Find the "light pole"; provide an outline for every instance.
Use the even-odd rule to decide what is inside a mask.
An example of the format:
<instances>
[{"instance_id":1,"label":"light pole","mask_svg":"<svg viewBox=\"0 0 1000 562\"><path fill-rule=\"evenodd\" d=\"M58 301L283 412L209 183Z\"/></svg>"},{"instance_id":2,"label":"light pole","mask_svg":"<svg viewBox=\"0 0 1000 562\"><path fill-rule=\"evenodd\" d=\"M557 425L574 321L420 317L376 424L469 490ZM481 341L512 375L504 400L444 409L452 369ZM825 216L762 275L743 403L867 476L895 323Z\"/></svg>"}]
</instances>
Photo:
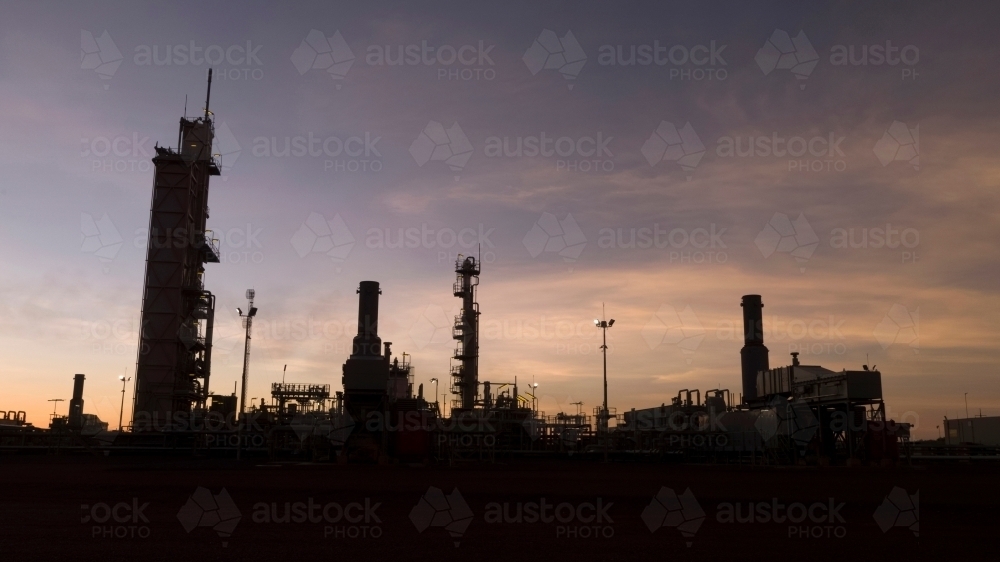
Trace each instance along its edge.
<instances>
[{"instance_id":1,"label":"light pole","mask_svg":"<svg viewBox=\"0 0 1000 562\"><path fill-rule=\"evenodd\" d=\"M54 403L54 407L52 417L54 419L56 415L56 410L58 403L66 400L62 399L51 399L47 401L49 401Z\"/></svg>"},{"instance_id":2,"label":"light pole","mask_svg":"<svg viewBox=\"0 0 1000 562\"><path fill-rule=\"evenodd\" d=\"M123 413L124 401L126 385L127 381L131 380L131 377L127 377L123 375L118 377L120 381L122 381L123 386L122 389L122 394L120 412L119 427L119 431L122 431L123 421Z\"/></svg>"},{"instance_id":3,"label":"light pole","mask_svg":"<svg viewBox=\"0 0 1000 562\"><path fill-rule=\"evenodd\" d=\"M243 416L246 405L246 390L248 374L248 366L250 351L252 319L256 314L257 308L253 306L253 300L255 296L254 288L246 290L246 297L248 300L248 310L246 314L239 308L236 309L240 317L244 319L246 325L245 338L245 350L243 366L241 392L239 409L240 421L238 428L237 461L241 458L243 424Z\"/></svg>"},{"instance_id":4,"label":"light pole","mask_svg":"<svg viewBox=\"0 0 1000 562\"><path fill-rule=\"evenodd\" d=\"M968 392L964 393L965 404L966 416L967 420L969 418L968 407L968 403L967 398Z\"/></svg>"},{"instance_id":5,"label":"light pole","mask_svg":"<svg viewBox=\"0 0 1000 562\"><path fill-rule=\"evenodd\" d=\"M435 384L435 403L438 407L439 413L443 418L443 414L440 409L440 405L438 401L438 386L439 382L437 378L435 377L436 378L431 378L430 381L431 382Z\"/></svg>"},{"instance_id":6,"label":"light pole","mask_svg":"<svg viewBox=\"0 0 1000 562\"><path fill-rule=\"evenodd\" d=\"M604 443L604 460L607 461L608 451L608 422L609 416L607 386L607 350L606 339L607 329L613 326L615 319L604 320L604 305L602 302L602 320L594 319L596 327L602 330L602 346L601 346L603 357L603 403L601 415L599 417L599 432L602 436L602 440Z\"/></svg>"},{"instance_id":7,"label":"light pole","mask_svg":"<svg viewBox=\"0 0 1000 562\"><path fill-rule=\"evenodd\" d=\"M533 407L535 415L537 415L537 396L536 398L538 384L533 382L532 387L532 391Z\"/></svg>"}]
</instances>

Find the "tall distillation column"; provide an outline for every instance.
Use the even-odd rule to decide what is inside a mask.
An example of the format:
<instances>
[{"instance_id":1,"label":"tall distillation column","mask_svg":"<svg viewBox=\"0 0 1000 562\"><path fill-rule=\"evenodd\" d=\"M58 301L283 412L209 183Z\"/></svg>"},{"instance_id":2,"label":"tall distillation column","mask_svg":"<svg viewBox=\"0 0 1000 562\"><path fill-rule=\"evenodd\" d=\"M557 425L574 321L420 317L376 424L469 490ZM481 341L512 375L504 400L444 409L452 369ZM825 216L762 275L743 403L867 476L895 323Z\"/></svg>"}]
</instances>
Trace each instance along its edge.
<instances>
[{"instance_id":1,"label":"tall distillation column","mask_svg":"<svg viewBox=\"0 0 1000 562\"><path fill-rule=\"evenodd\" d=\"M452 367L452 393L458 395L458 402L461 409L470 410L475 407L478 390L479 326L479 308L476 299L476 288L479 282L480 266L475 257L460 257L456 261L456 280L453 287L454 296L462 298L462 311L455 319L453 337L457 342L454 358L460 363Z\"/></svg>"},{"instance_id":2,"label":"tall distillation column","mask_svg":"<svg viewBox=\"0 0 1000 562\"><path fill-rule=\"evenodd\" d=\"M215 298L204 286L204 263L220 263L217 243L207 230L209 178L221 174L212 152L214 126L208 103L210 98L211 74L209 70L206 104L204 116L191 120L181 117L177 149L157 146L153 163L155 168L148 235L148 243L135 382L133 426L137 431L174 429L175 414L185 415L204 406L208 394Z\"/></svg>"}]
</instances>

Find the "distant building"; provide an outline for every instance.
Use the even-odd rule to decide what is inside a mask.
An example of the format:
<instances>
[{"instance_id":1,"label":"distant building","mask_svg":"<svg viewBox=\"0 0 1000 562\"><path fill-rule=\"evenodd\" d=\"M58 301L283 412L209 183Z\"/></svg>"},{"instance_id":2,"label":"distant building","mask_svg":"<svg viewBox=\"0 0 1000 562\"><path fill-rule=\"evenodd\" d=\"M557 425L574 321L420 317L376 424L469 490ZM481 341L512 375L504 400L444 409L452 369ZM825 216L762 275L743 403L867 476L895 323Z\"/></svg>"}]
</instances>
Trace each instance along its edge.
<instances>
[{"instance_id":1,"label":"distant building","mask_svg":"<svg viewBox=\"0 0 1000 562\"><path fill-rule=\"evenodd\" d=\"M946 418L944 422L945 426L944 436L946 445L957 445L965 443L972 443L989 446L1000 446L1000 415L990 417L978 417L950 420Z\"/></svg>"}]
</instances>

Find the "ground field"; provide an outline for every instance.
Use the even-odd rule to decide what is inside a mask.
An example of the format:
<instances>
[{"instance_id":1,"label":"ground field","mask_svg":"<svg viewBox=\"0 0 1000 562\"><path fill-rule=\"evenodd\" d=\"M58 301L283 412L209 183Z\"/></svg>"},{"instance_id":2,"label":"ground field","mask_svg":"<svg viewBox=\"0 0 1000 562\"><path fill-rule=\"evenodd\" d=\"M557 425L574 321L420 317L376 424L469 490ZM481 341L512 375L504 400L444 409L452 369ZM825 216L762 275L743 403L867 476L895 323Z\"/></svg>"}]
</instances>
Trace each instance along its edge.
<instances>
[{"instance_id":1,"label":"ground field","mask_svg":"<svg viewBox=\"0 0 1000 562\"><path fill-rule=\"evenodd\" d=\"M763 468L580 461L515 461L457 466L340 465L164 458L96 458L89 456L4 456L0 458L0 533L4 560L278 560L286 558L437 560L465 559L584 560L770 560L960 560L994 556L1000 539L1000 464L956 464L887 468ZM444 526L458 519L455 537ZM535 512L549 521L529 522ZM752 502L754 521L746 520Z\"/></svg>"}]
</instances>

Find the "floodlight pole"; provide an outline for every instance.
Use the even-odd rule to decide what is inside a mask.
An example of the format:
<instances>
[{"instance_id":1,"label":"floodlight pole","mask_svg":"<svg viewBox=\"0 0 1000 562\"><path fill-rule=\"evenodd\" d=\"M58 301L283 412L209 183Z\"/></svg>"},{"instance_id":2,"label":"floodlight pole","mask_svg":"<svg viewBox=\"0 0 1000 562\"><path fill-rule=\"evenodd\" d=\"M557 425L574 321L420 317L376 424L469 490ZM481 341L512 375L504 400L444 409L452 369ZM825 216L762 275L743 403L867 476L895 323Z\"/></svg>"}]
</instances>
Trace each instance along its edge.
<instances>
[{"instance_id":1,"label":"floodlight pole","mask_svg":"<svg viewBox=\"0 0 1000 562\"><path fill-rule=\"evenodd\" d=\"M609 420L608 397L607 374L607 352L606 337L607 329L613 325L615 319L605 320L604 303L602 303L602 320L595 320L595 326L602 330L602 346L601 346L603 357L603 403L602 410L599 417L599 432L602 436L604 455L604 462L608 461Z\"/></svg>"},{"instance_id":2,"label":"floodlight pole","mask_svg":"<svg viewBox=\"0 0 1000 562\"><path fill-rule=\"evenodd\" d=\"M443 413L441 410L439 401L438 386L439 382L436 377L429 380L435 384L435 405L438 406L438 412L443 418Z\"/></svg>"},{"instance_id":3,"label":"floodlight pole","mask_svg":"<svg viewBox=\"0 0 1000 562\"><path fill-rule=\"evenodd\" d=\"M119 426L119 432L122 431L123 421L123 413L124 401L126 386L127 381L131 380L131 377L127 377L123 375L119 377L123 384L122 393L120 413Z\"/></svg>"},{"instance_id":4,"label":"floodlight pole","mask_svg":"<svg viewBox=\"0 0 1000 562\"><path fill-rule=\"evenodd\" d=\"M250 352L252 318L256 315L256 309L253 304L255 293L254 289L248 289L246 295L248 302L248 309L245 315L240 309L237 309L241 317L245 319L246 324L245 339L245 350L242 375L241 393L238 414L238 429L237 460L241 460L242 440L246 397L248 373L248 364Z\"/></svg>"}]
</instances>

